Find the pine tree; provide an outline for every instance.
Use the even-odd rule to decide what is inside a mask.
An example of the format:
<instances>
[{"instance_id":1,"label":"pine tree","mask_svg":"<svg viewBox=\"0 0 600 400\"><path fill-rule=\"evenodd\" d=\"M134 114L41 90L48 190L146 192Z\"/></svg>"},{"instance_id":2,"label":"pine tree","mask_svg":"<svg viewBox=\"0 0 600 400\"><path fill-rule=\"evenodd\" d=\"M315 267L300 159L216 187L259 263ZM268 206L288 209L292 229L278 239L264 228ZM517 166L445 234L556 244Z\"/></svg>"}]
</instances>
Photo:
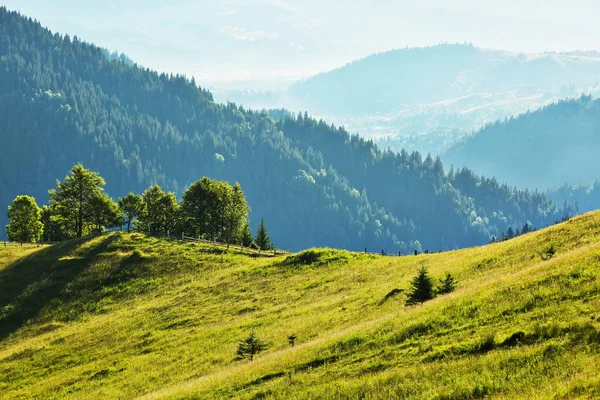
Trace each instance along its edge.
<instances>
[{"instance_id":1,"label":"pine tree","mask_svg":"<svg viewBox=\"0 0 600 400\"><path fill-rule=\"evenodd\" d=\"M515 237L515 235L514 231L512 227L509 227L507 231L506 236L509 238L507 239L511 239Z\"/></svg>"},{"instance_id":2,"label":"pine tree","mask_svg":"<svg viewBox=\"0 0 600 400\"><path fill-rule=\"evenodd\" d=\"M294 334L292 334L288 336L288 340L289 344L293 347L295 346L295 342L297 338L298 337Z\"/></svg>"},{"instance_id":3,"label":"pine tree","mask_svg":"<svg viewBox=\"0 0 600 400\"><path fill-rule=\"evenodd\" d=\"M20 242L36 242L41 238L43 231L43 224L41 221L41 210L36 203L33 197L25 195L21 195L16 197L13 202L8 208L8 215L10 222L6 227L6 230L9 240Z\"/></svg>"},{"instance_id":4,"label":"pine tree","mask_svg":"<svg viewBox=\"0 0 600 400\"><path fill-rule=\"evenodd\" d=\"M456 282L454 278L450 273L447 273L445 277L441 279L440 280L440 285L438 288L437 293L441 295L444 294L450 293L454 291L456 287Z\"/></svg>"},{"instance_id":5,"label":"pine tree","mask_svg":"<svg viewBox=\"0 0 600 400\"><path fill-rule=\"evenodd\" d=\"M426 267L422 266L419 270L417 276L415 276L411 282L411 287L409 292L407 296L406 304L411 305L424 302L433 298L434 296L433 280L429 275Z\"/></svg>"},{"instance_id":6,"label":"pine tree","mask_svg":"<svg viewBox=\"0 0 600 400\"><path fill-rule=\"evenodd\" d=\"M246 220L244 226L242 230L242 245L245 247L249 247L252 245L253 239L252 234L250 229L250 225L248 220Z\"/></svg>"},{"instance_id":7,"label":"pine tree","mask_svg":"<svg viewBox=\"0 0 600 400\"><path fill-rule=\"evenodd\" d=\"M255 242L261 250L273 250L273 245L269 236L264 222L264 217L260 223L255 240Z\"/></svg>"},{"instance_id":8,"label":"pine tree","mask_svg":"<svg viewBox=\"0 0 600 400\"><path fill-rule=\"evenodd\" d=\"M253 331L249 336L238 344L237 357L241 359L248 357L252 361L254 356L260 352L265 350L269 347L266 343L258 339Z\"/></svg>"}]
</instances>

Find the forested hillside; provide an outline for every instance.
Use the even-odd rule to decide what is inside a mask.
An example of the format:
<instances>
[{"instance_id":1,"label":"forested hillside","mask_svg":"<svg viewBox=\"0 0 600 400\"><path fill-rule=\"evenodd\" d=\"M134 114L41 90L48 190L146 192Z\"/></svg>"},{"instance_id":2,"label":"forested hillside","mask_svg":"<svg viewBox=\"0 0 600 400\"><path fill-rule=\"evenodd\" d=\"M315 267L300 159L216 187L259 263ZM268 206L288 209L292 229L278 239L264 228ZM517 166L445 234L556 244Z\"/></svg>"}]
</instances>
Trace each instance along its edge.
<instances>
[{"instance_id":1,"label":"forested hillside","mask_svg":"<svg viewBox=\"0 0 600 400\"><path fill-rule=\"evenodd\" d=\"M184 77L162 74L134 65L127 60L106 57L105 51L78 39L51 33L36 22L0 7L0 123L1 157L0 204L8 205L17 194L34 195L40 205L48 201L47 192L77 161L100 173L107 182L106 191L115 198L133 190L139 193L154 182L179 195L189 185L204 176L240 183L252 208L250 216L253 231L263 216L278 246L298 249L317 245L344 248L411 252L415 249L444 249L484 243L510 226L521 226L528 221L540 228L554 221L559 213L543 194L515 190L492 179L481 179L467 169L446 174L440 160L418 154L383 152L370 142L304 114L296 117L284 112L249 111L233 104L223 105L215 103L210 93Z\"/></svg>"},{"instance_id":2,"label":"forested hillside","mask_svg":"<svg viewBox=\"0 0 600 400\"><path fill-rule=\"evenodd\" d=\"M589 184L571 185L564 185L548 191L548 196L554 203L558 205L566 203L576 213L586 212L596 210L600 207L600 180L596 180L595 182Z\"/></svg>"},{"instance_id":3,"label":"forested hillside","mask_svg":"<svg viewBox=\"0 0 600 400\"><path fill-rule=\"evenodd\" d=\"M569 184L591 183L600 177L600 160L597 154L600 147L600 101L594 100L589 96L583 96L577 99L566 100L516 117L490 124L463 142L448 150L442 157L447 164L466 165L483 174L494 176L501 181L521 187L535 188L543 190Z\"/></svg>"}]
</instances>

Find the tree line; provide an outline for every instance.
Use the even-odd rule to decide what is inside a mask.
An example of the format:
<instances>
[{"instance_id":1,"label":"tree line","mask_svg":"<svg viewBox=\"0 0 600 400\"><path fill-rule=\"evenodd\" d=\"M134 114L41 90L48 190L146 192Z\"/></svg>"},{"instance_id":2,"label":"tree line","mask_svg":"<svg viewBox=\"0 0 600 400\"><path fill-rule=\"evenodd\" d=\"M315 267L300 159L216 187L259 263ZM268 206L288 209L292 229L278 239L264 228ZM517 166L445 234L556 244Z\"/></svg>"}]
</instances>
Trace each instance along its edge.
<instances>
[{"instance_id":1,"label":"tree line","mask_svg":"<svg viewBox=\"0 0 600 400\"><path fill-rule=\"evenodd\" d=\"M232 184L204 177L187 188L179 202L173 192L166 192L157 184L152 185L140 195L130 192L116 202L104 191L105 181L97 172L86 169L82 164L76 164L62 182L58 180L56 189L49 190L50 204L40 208L32 196L18 195L8 207L9 224L5 227L9 240L18 242L57 241L102 233L108 228L133 229L158 236L185 235L232 244L240 244L265 250L274 249L263 219L254 238L251 232L248 217L251 210L239 183Z\"/></svg>"}]
</instances>

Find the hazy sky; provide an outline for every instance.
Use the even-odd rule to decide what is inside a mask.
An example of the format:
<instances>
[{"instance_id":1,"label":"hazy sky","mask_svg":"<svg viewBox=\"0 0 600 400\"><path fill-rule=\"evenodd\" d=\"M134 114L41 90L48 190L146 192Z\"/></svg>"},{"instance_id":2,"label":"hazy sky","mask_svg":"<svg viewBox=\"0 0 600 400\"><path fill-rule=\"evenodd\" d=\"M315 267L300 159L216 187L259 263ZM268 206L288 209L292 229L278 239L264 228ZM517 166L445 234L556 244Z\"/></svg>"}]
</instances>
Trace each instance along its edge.
<instances>
[{"instance_id":1,"label":"hazy sky","mask_svg":"<svg viewBox=\"0 0 600 400\"><path fill-rule=\"evenodd\" d=\"M36 19L54 31L70 34L103 47L125 53L139 63L157 70L192 75L203 85L215 88L253 86L246 81L261 80L261 87L269 86L268 81L288 81L340 66L354 59L394 48L429 45L444 42L469 42L482 47L531 52L574 49L600 49L600 25L595 21L600 13L600 2L596 0L423 0L416 1L390 0L174 0L167 1L153 0L4 0L6 7Z\"/></svg>"}]
</instances>

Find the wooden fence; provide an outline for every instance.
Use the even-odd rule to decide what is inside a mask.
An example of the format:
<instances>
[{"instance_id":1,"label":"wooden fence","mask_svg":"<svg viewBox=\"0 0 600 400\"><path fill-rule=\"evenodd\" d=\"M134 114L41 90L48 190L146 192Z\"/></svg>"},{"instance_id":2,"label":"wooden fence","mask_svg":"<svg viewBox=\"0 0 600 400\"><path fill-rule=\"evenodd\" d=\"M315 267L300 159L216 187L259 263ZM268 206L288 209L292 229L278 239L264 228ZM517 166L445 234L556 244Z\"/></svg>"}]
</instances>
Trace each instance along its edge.
<instances>
[{"instance_id":1,"label":"wooden fence","mask_svg":"<svg viewBox=\"0 0 600 400\"><path fill-rule=\"evenodd\" d=\"M280 255L290 254L290 252L276 249L272 250L264 250L251 248L236 244L229 244L222 242L212 241L198 238L190 237L186 236L182 234L180 238L176 238L184 241L200 243L215 247L221 249L230 249L239 251L241 253L248 254L261 257L274 257Z\"/></svg>"},{"instance_id":2,"label":"wooden fence","mask_svg":"<svg viewBox=\"0 0 600 400\"><path fill-rule=\"evenodd\" d=\"M52 245L58 243L62 243L60 242L53 242L49 241L41 242L43 241L37 242L24 242L26 243L7 241L3 241L1 245L0 246L4 246L5 247L9 246L32 247L40 247L46 245Z\"/></svg>"},{"instance_id":3,"label":"wooden fence","mask_svg":"<svg viewBox=\"0 0 600 400\"><path fill-rule=\"evenodd\" d=\"M397 254L395 253L388 253L383 250L379 252L371 252L367 251L367 248L364 249L364 254L376 255L383 256L395 257L416 255L429 254L428 250L422 251L424 252L419 252L415 250L414 253L404 253L398 252Z\"/></svg>"}]
</instances>

